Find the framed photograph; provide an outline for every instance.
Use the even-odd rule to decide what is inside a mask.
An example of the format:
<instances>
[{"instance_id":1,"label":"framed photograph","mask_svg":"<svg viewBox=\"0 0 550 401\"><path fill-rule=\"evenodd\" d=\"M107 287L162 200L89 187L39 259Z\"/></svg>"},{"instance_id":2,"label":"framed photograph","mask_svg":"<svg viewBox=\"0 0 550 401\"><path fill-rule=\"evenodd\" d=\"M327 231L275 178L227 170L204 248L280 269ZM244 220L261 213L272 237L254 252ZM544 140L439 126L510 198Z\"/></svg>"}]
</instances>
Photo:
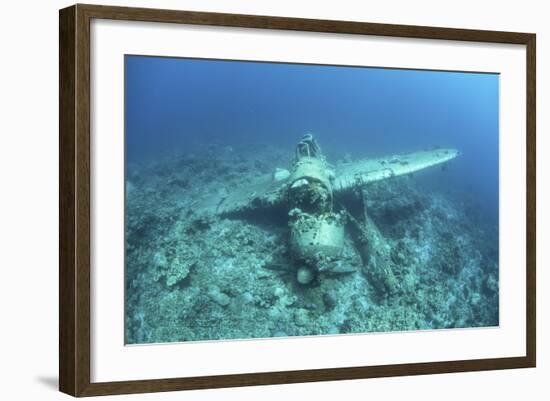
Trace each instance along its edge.
<instances>
[{"instance_id":1,"label":"framed photograph","mask_svg":"<svg viewBox=\"0 0 550 401\"><path fill-rule=\"evenodd\" d=\"M60 12L60 391L76 396L84 396L534 367L536 359L535 270L535 34L86 5L75 5Z\"/></svg>"}]
</instances>

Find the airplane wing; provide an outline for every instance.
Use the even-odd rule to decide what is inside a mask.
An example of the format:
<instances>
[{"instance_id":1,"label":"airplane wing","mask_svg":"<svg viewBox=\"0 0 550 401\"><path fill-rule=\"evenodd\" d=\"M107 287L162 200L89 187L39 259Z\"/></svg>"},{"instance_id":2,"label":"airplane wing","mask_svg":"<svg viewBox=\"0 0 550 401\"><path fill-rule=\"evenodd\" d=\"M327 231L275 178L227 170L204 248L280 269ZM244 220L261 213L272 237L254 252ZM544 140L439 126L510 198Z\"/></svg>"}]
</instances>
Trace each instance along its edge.
<instances>
[{"instance_id":1,"label":"airplane wing","mask_svg":"<svg viewBox=\"0 0 550 401\"><path fill-rule=\"evenodd\" d=\"M217 214L226 214L250 211L256 209L261 209L275 207L283 203L286 198L286 179L278 181L274 180L272 175L268 174L260 177L251 183L231 189L228 195L214 200L208 207L209 210Z\"/></svg>"},{"instance_id":2,"label":"airplane wing","mask_svg":"<svg viewBox=\"0 0 550 401\"><path fill-rule=\"evenodd\" d=\"M397 155L381 158L361 160L336 167L336 176L333 186L334 193L372 182L406 174L449 161L457 156L459 152L453 149L438 149ZM286 192L288 179L276 181L270 173L257 179L252 183L232 188L227 196L212 197L198 209L222 215L249 211L259 209L265 209L282 205L287 199Z\"/></svg>"},{"instance_id":3,"label":"airplane wing","mask_svg":"<svg viewBox=\"0 0 550 401\"><path fill-rule=\"evenodd\" d=\"M361 160L336 167L336 176L333 188L335 192L342 191L376 181L411 173L436 165L447 162L460 154L456 149L435 149L431 150L389 156L380 158Z\"/></svg>"}]
</instances>

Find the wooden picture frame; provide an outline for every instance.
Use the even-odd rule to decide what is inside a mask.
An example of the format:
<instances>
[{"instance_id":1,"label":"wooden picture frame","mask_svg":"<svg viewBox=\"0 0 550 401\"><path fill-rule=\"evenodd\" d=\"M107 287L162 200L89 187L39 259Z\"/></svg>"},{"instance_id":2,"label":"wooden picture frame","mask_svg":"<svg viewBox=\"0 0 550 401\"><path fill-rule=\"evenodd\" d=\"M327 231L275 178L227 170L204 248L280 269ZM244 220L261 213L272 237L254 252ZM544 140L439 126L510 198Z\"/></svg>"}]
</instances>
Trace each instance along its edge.
<instances>
[{"instance_id":1,"label":"wooden picture frame","mask_svg":"<svg viewBox=\"0 0 550 401\"><path fill-rule=\"evenodd\" d=\"M535 56L536 34L367 23L244 15L85 5L80 4L60 10L59 19L60 94L59 113L60 134L59 251L59 391L75 396L84 396L165 391L353 379L533 367L536 363L536 329L535 220L536 216L535 135ZM527 209L525 276L526 274L526 355L521 357L460 360L373 366L347 367L207 376L109 382L91 382L90 375L91 354L90 311L90 201L90 113L90 23L92 19L101 19L215 26L349 34L526 45L527 105L526 131L527 153L526 199Z\"/></svg>"}]
</instances>

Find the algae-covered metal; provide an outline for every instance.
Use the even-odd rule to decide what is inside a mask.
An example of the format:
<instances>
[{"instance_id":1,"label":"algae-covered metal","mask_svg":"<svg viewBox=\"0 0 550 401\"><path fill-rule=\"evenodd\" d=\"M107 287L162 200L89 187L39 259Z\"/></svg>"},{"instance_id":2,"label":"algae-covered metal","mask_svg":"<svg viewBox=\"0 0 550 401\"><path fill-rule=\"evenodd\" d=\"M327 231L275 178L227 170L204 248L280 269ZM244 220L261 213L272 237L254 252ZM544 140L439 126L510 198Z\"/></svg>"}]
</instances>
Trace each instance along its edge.
<instances>
[{"instance_id":1,"label":"algae-covered metal","mask_svg":"<svg viewBox=\"0 0 550 401\"><path fill-rule=\"evenodd\" d=\"M337 169L335 174L334 191L336 192L364 185L373 182L408 174L450 161L459 155L458 150L446 148L448 149L435 149L394 155L387 157L360 160L341 166Z\"/></svg>"},{"instance_id":2,"label":"algae-covered metal","mask_svg":"<svg viewBox=\"0 0 550 401\"><path fill-rule=\"evenodd\" d=\"M330 182L332 193L336 195L341 192L354 188L358 188L369 183L416 172L434 166L443 164L457 157L460 153L455 149L446 148L429 150L393 155L386 157L359 160L329 169L334 178ZM228 195L217 198L210 207L213 212L220 214L234 213L280 206L288 201L288 186L295 182L296 173L282 180L276 180L272 174L267 174L259 178L253 183L232 190ZM300 171L311 170L311 164L300 166Z\"/></svg>"},{"instance_id":3,"label":"algae-covered metal","mask_svg":"<svg viewBox=\"0 0 550 401\"><path fill-rule=\"evenodd\" d=\"M321 254L325 258L339 258L344 244L344 237L345 215L337 213L326 213L318 216L307 214L293 208L289 214L290 220L289 224L290 228L290 240L291 250L294 258L313 261Z\"/></svg>"}]
</instances>

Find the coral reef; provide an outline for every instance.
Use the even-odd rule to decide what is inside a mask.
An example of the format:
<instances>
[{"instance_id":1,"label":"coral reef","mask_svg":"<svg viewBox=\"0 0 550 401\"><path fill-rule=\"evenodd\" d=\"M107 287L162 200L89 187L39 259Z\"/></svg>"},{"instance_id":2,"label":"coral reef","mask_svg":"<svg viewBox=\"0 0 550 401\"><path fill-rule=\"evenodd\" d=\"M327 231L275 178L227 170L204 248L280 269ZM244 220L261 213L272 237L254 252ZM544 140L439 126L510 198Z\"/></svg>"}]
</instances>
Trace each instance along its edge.
<instances>
[{"instance_id":1,"label":"coral reef","mask_svg":"<svg viewBox=\"0 0 550 401\"><path fill-rule=\"evenodd\" d=\"M194 148L146 165L128 164L126 182L126 338L128 344L333 334L488 326L498 325L498 225L482 218L473 218L470 211L477 208L474 200L458 199L429 185L429 175L396 178L367 186L363 204L351 198L342 200L352 215L360 216L366 211L367 221L357 218L360 228L346 230L342 254L334 268L314 278L297 275L291 260L286 212L255 213L227 218L204 214L199 209L213 194L230 192L232 188L252 181L261 174L273 173L276 178L288 173L276 168L289 165L292 155L286 149L263 144L239 146L212 145ZM362 230L367 230L364 254L359 245Z\"/></svg>"}]
</instances>

